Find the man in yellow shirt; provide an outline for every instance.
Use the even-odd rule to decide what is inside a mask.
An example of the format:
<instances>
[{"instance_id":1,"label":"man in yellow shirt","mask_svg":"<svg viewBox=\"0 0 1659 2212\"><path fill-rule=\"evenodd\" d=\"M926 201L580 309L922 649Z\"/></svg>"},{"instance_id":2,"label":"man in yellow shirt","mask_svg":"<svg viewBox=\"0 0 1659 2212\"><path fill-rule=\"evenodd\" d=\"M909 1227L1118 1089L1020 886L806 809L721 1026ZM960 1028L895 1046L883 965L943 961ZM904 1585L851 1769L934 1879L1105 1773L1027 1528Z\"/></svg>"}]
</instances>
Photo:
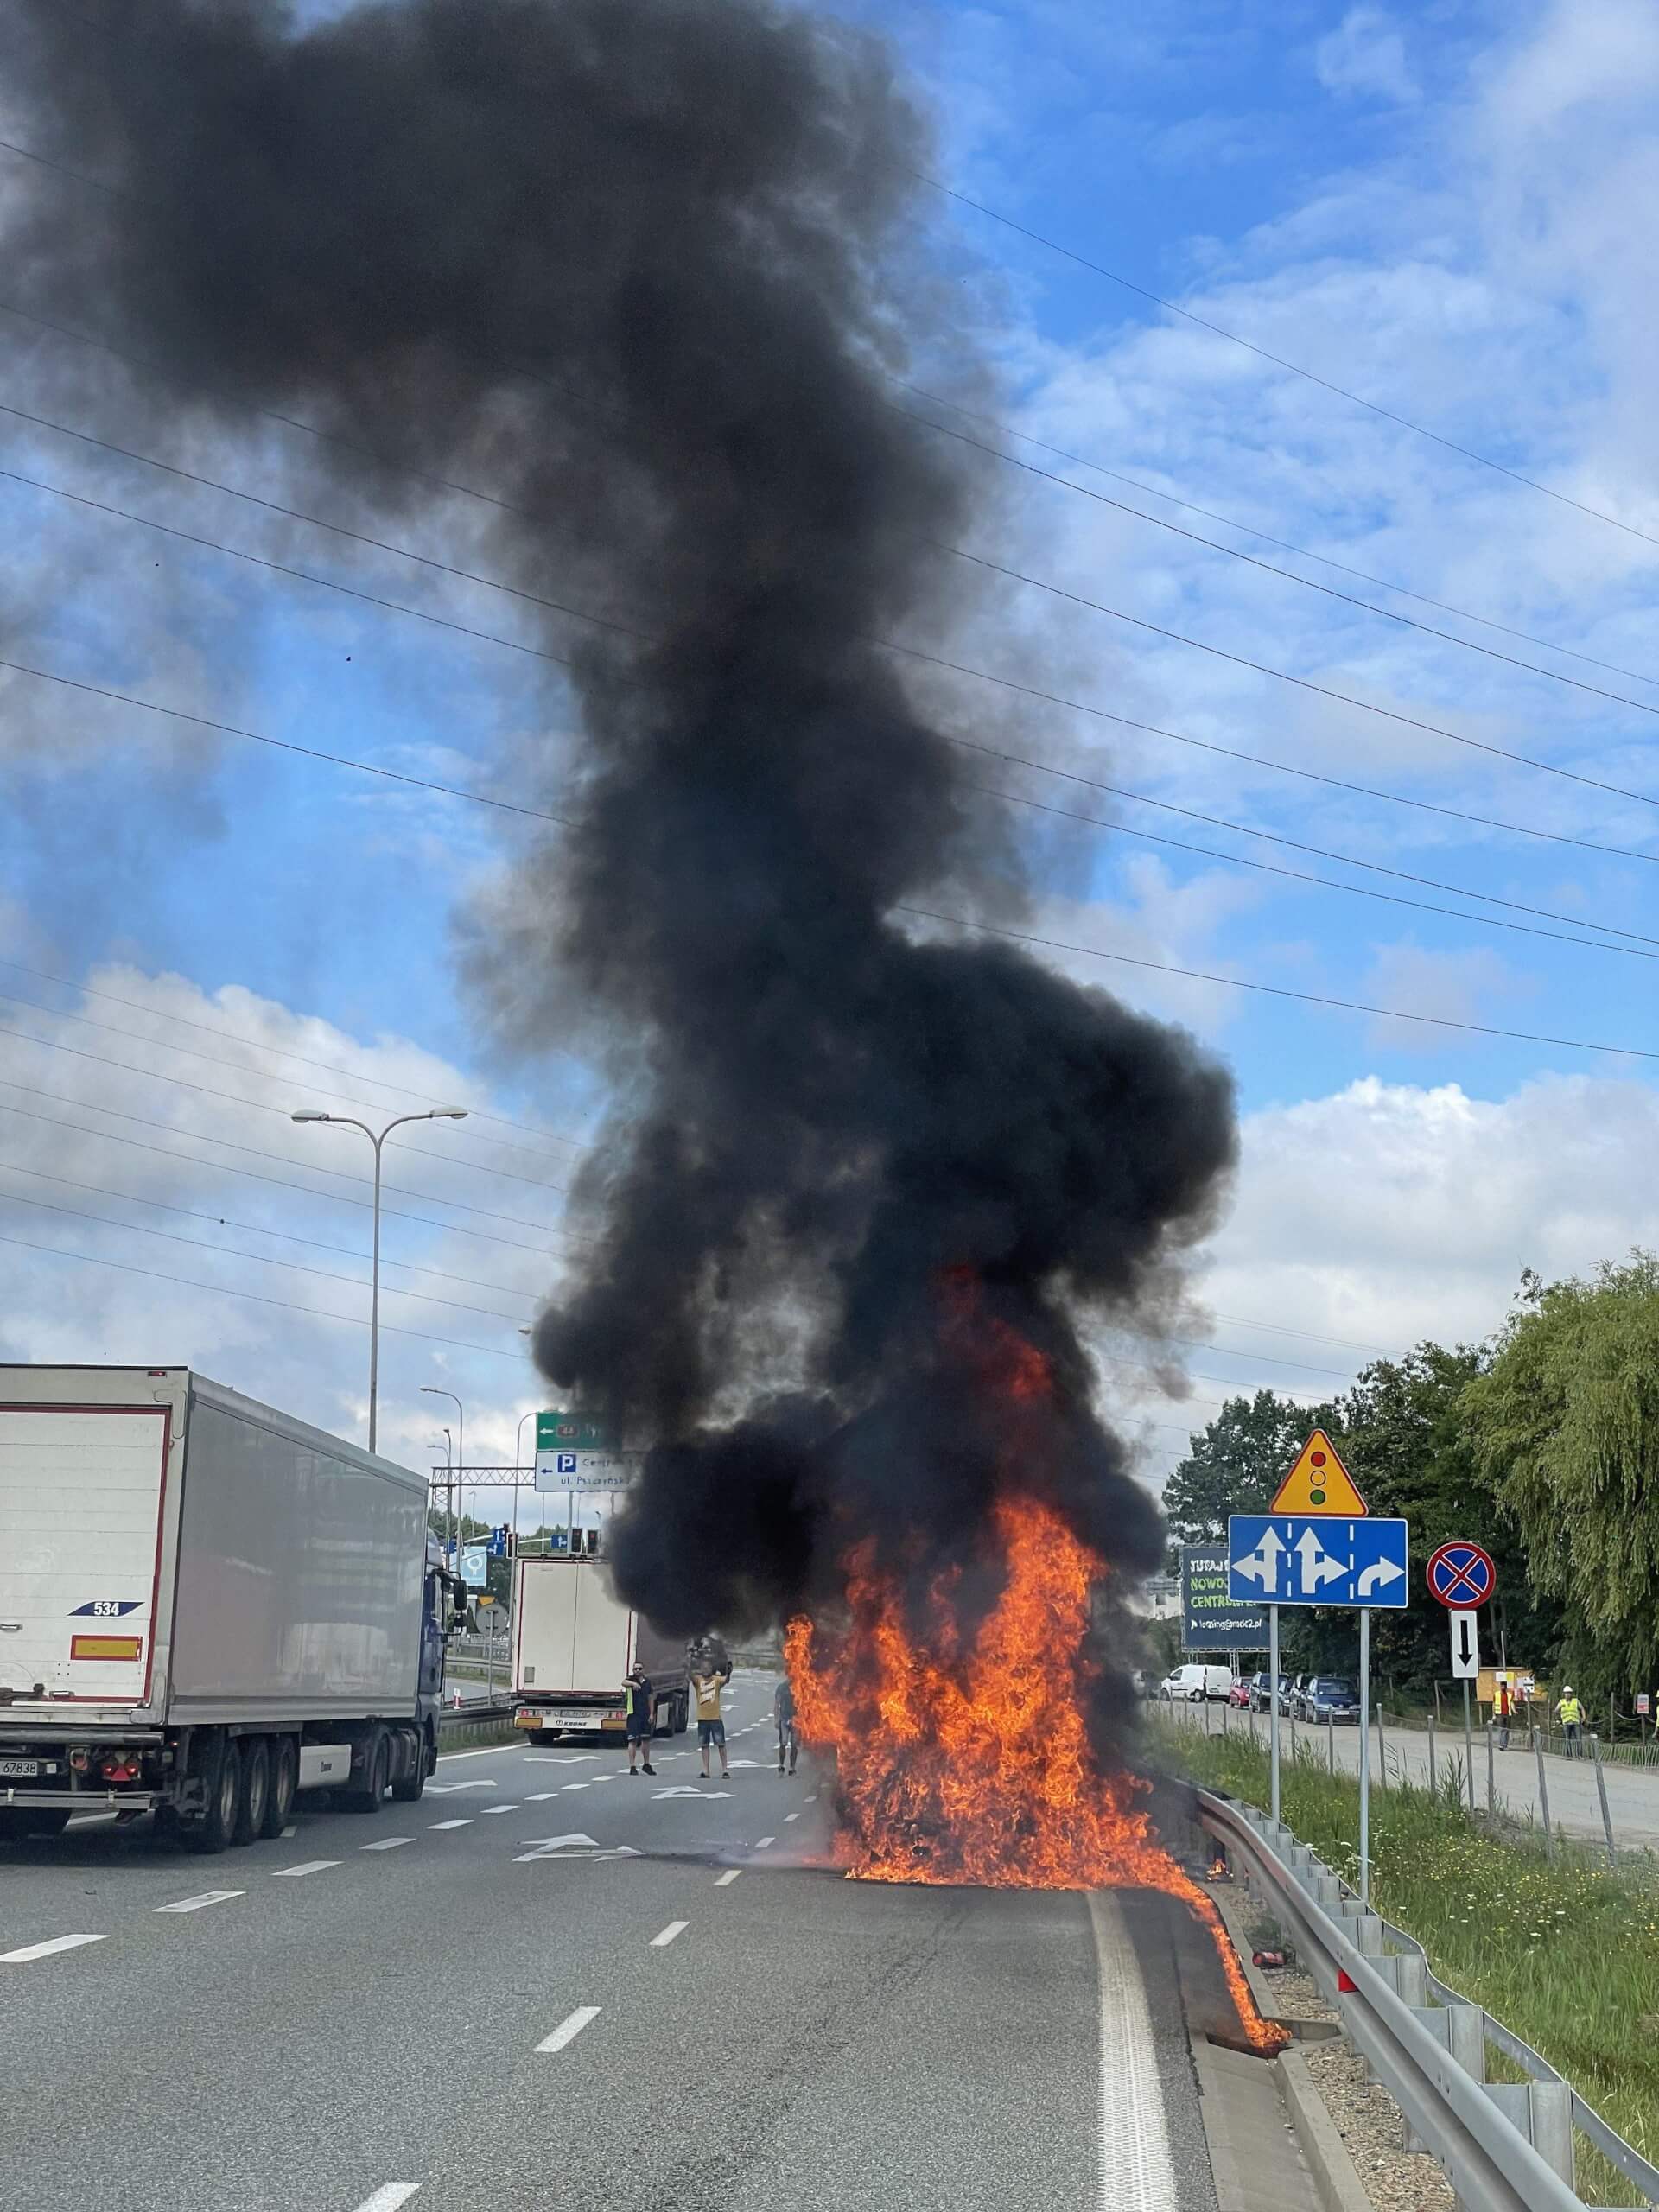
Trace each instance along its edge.
<instances>
[{"instance_id":1,"label":"man in yellow shirt","mask_svg":"<svg viewBox=\"0 0 1659 2212\"><path fill-rule=\"evenodd\" d=\"M1563 1694L1557 1705L1556 1711L1567 1744L1568 1756L1574 1758L1581 1756L1581 1738L1584 1713L1583 1705L1570 1685L1564 1685Z\"/></svg>"},{"instance_id":2,"label":"man in yellow shirt","mask_svg":"<svg viewBox=\"0 0 1659 2212\"><path fill-rule=\"evenodd\" d=\"M693 1674L692 1687L695 1695L702 1778L710 1778L709 1753L711 1745L719 1748L722 1778L729 1778L729 1764L721 1705L725 1677L712 1669Z\"/></svg>"}]
</instances>

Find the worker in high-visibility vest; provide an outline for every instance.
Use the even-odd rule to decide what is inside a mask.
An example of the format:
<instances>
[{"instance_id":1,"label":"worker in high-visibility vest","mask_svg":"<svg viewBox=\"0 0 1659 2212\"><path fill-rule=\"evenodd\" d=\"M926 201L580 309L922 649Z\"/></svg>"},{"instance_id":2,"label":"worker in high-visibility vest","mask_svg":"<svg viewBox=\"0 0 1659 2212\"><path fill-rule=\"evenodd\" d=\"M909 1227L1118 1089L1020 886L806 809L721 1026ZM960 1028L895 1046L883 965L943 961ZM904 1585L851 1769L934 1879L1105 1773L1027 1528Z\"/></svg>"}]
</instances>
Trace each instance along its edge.
<instances>
[{"instance_id":1,"label":"worker in high-visibility vest","mask_svg":"<svg viewBox=\"0 0 1659 2212\"><path fill-rule=\"evenodd\" d=\"M1499 1674L1496 1681L1493 1704L1493 1720L1497 1734L1497 1749L1504 1751L1509 1750L1513 1713L1513 1691L1507 1675Z\"/></svg>"},{"instance_id":2,"label":"worker in high-visibility vest","mask_svg":"<svg viewBox=\"0 0 1659 2212\"><path fill-rule=\"evenodd\" d=\"M1568 1755L1576 1758L1581 1756L1581 1737L1585 1708L1570 1685L1564 1685L1563 1694L1556 1707L1556 1713L1567 1745Z\"/></svg>"}]
</instances>

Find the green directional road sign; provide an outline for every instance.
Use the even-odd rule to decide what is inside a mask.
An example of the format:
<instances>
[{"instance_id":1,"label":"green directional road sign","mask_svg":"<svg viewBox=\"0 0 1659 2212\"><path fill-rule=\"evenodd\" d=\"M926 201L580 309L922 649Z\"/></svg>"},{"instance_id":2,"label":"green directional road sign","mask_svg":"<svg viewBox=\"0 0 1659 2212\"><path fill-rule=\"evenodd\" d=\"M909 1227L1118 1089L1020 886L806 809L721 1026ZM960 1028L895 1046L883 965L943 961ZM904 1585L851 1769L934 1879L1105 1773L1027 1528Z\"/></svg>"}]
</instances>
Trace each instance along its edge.
<instances>
[{"instance_id":1,"label":"green directional road sign","mask_svg":"<svg viewBox=\"0 0 1659 2212\"><path fill-rule=\"evenodd\" d=\"M556 1452L613 1452L620 1448L617 1438L609 1425L573 1414L559 1411L543 1411L537 1414L536 1447L537 1454Z\"/></svg>"}]
</instances>

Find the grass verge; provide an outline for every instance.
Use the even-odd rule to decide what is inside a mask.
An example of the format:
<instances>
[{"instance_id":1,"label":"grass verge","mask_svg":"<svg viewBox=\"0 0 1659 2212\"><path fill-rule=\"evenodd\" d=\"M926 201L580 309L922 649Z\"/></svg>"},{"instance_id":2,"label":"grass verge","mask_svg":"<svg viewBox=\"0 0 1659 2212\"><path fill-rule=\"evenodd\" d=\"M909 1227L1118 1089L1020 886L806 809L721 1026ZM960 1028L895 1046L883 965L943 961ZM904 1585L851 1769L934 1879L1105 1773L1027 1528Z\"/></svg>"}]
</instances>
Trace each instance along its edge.
<instances>
[{"instance_id":1,"label":"grass verge","mask_svg":"<svg viewBox=\"0 0 1659 2212\"><path fill-rule=\"evenodd\" d=\"M1565 1848L1549 1860L1538 1837L1501 1838L1471 1822L1451 1789L1391 1785L1371 1792L1371 1898L1377 1910L1421 1942L1439 1977L1489 2011L1554 2064L1643 2157L1659 2163L1659 1883L1651 1866L1611 1871L1586 1849ZM1288 1827L1346 1879L1357 1880L1358 1788L1355 1777L1331 1775L1308 1746L1281 1758L1281 1815ZM1147 1734L1156 1761L1169 1771L1264 1808L1269 1795L1268 1753L1245 1736L1208 1737L1150 1715ZM1580 2141L1580 2181L1598 2204L1633 2204L1643 2201Z\"/></svg>"}]
</instances>

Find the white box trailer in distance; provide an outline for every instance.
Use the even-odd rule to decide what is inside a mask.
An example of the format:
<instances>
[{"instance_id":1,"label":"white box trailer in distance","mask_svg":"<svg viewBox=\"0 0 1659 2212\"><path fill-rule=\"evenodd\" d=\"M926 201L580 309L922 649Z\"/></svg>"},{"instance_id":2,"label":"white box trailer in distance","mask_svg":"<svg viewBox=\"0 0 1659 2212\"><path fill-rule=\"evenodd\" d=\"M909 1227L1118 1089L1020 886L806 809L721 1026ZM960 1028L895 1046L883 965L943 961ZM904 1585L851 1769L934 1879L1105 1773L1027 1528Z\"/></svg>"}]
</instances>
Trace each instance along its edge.
<instances>
[{"instance_id":1,"label":"white box trailer in distance","mask_svg":"<svg viewBox=\"0 0 1659 2212\"><path fill-rule=\"evenodd\" d=\"M204 1851L282 1832L298 1789L327 1786L359 1809L419 1796L435 1760L448 1576L428 1547L426 1483L418 1476L182 1369L0 1366L0 1836L58 1832L74 1811L156 1812L159 1821Z\"/></svg>"},{"instance_id":2,"label":"white box trailer in distance","mask_svg":"<svg viewBox=\"0 0 1659 2212\"><path fill-rule=\"evenodd\" d=\"M512 1655L516 1725L537 1731L596 1735L625 1733L624 1679L637 1658L653 1684L656 1733L683 1733L689 1721L690 1678L684 1644L661 1635L614 1595L607 1562L594 1557L519 1554L515 1566Z\"/></svg>"}]
</instances>

